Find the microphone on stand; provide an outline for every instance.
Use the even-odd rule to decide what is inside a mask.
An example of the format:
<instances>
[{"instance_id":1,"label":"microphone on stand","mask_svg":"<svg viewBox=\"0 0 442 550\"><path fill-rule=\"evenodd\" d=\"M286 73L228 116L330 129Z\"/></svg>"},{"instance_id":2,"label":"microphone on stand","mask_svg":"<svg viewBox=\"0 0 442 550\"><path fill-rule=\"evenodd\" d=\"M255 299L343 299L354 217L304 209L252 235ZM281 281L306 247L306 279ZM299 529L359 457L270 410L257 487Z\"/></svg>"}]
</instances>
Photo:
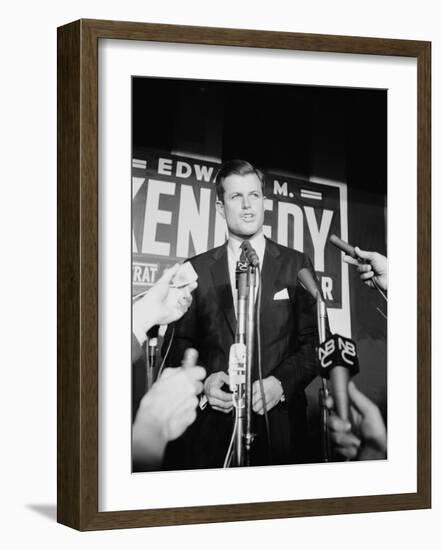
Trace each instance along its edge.
<instances>
[{"instance_id":1,"label":"microphone on stand","mask_svg":"<svg viewBox=\"0 0 442 550\"><path fill-rule=\"evenodd\" d=\"M242 250L240 259L236 265L237 309L237 325L234 343L231 345L229 357L229 382L230 390L234 393L234 397L241 398L241 392L245 383L246 327L247 315L246 311L247 303L248 282L247 280L249 264Z\"/></svg>"},{"instance_id":2,"label":"microphone on stand","mask_svg":"<svg viewBox=\"0 0 442 550\"><path fill-rule=\"evenodd\" d=\"M298 278L301 283L304 287L315 299L322 298L318 283L311 272L308 268L302 268L298 273Z\"/></svg>"},{"instance_id":3,"label":"microphone on stand","mask_svg":"<svg viewBox=\"0 0 442 550\"><path fill-rule=\"evenodd\" d=\"M350 421L350 409L348 391L348 384L350 377L356 374L359 370L359 364L357 355L355 342L348 338L335 334L327 338L326 332L325 321L327 317L326 312L325 304L317 282L309 269L303 267L298 274L298 278L306 290L317 300L319 335L320 344L318 349L321 368L321 376L330 381L330 387L334 400L337 414L344 420Z\"/></svg>"},{"instance_id":4,"label":"microphone on stand","mask_svg":"<svg viewBox=\"0 0 442 550\"><path fill-rule=\"evenodd\" d=\"M244 452L245 415L246 367L246 342L248 279L248 271L250 265L244 251L242 249L239 261L237 261L235 271L237 295L237 304L236 308L237 318L237 325L234 342L230 347L228 368L229 382L229 388L232 393L235 413L234 428L231 440L224 463L224 467L230 466L232 462L236 466L240 466L244 464L245 457Z\"/></svg>"},{"instance_id":5,"label":"microphone on stand","mask_svg":"<svg viewBox=\"0 0 442 550\"><path fill-rule=\"evenodd\" d=\"M254 437L252 430L252 374L253 356L255 305L254 297L256 270L259 270L259 258L248 240L242 242L240 258L236 265L237 311L237 326L234 344L230 347L229 360L229 385L232 392L235 411L235 426L225 462L225 466L230 464L232 457L236 466L250 465L251 447Z\"/></svg>"},{"instance_id":6,"label":"microphone on stand","mask_svg":"<svg viewBox=\"0 0 442 550\"><path fill-rule=\"evenodd\" d=\"M348 385L350 378L359 372L359 364L355 342L348 338L335 334L319 345L319 359L321 367L321 375L330 380L331 391L334 399L335 408L338 415L342 420L350 421L350 405L348 391Z\"/></svg>"},{"instance_id":7,"label":"microphone on stand","mask_svg":"<svg viewBox=\"0 0 442 550\"><path fill-rule=\"evenodd\" d=\"M248 262L249 262L251 266L255 267L259 266L259 258L255 250L252 246L249 240L244 240L241 246L243 252L244 252Z\"/></svg>"},{"instance_id":8,"label":"microphone on stand","mask_svg":"<svg viewBox=\"0 0 442 550\"><path fill-rule=\"evenodd\" d=\"M302 268L298 273L298 279L306 290L315 298L317 305L317 321L318 325L319 341L322 342L326 339L327 319L327 312L324 300L317 281L311 271L307 268Z\"/></svg>"},{"instance_id":9,"label":"microphone on stand","mask_svg":"<svg viewBox=\"0 0 442 550\"><path fill-rule=\"evenodd\" d=\"M326 340L327 332L327 312L323 298L317 282L312 272L307 268L302 268L298 273L298 279L302 286L312 295L316 302L317 320L319 343L321 344ZM319 391L319 401L322 412L322 445L324 457L324 461L328 462L330 453L329 444L329 433L327 420L328 416L328 410L326 406L327 399L329 395L329 391L326 377L321 377L321 387Z\"/></svg>"}]
</instances>

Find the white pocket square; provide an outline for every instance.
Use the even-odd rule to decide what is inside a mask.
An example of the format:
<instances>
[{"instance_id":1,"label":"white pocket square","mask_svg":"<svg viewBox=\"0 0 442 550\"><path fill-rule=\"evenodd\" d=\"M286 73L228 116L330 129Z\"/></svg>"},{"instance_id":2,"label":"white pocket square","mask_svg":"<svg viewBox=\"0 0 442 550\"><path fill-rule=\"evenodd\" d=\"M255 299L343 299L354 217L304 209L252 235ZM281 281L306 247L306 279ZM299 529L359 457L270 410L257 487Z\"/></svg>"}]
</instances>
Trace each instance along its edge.
<instances>
[{"instance_id":1,"label":"white pocket square","mask_svg":"<svg viewBox=\"0 0 442 550\"><path fill-rule=\"evenodd\" d=\"M273 300L284 300L289 299L289 295L286 287L283 289L275 293L274 296Z\"/></svg>"}]
</instances>

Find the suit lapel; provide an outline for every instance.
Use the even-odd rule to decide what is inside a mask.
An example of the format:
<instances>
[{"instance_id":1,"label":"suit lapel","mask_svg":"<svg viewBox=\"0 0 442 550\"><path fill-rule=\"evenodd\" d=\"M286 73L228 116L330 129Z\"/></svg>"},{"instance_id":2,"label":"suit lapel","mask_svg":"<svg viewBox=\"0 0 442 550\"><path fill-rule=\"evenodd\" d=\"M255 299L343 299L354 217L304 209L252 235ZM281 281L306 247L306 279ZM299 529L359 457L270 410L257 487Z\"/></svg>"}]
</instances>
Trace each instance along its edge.
<instances>
[{"instance_id":1,"label":"suit lapel","mask_svg":"<svg viewBox=\"0 0 442 550\"><path fill-rule=\"evenodd\" d=\"M278 247L273 242L266 238L266 244L262 270L262 310L266 310L264 309L273 302L273 298L275 291L275 283L277 279L277 275L281 267L279 258L280 254Z\"/></svg>"},{"instance_id":2,"label":"suit lapel","mask_svg":"<svg viewBox=\"0 0 442 550\"><path fill-rule=\"evenodd\" d=\"M233 336L235 335L237 322L235 314L229 273L228 268L227 247L227 243L216 249L212 257L213 261L211 268L211 273L218 302ZM277 246L270 240L266 238L266 244L262 270L262 305L261 316L267 307L273 302L273 298L275 291L275 283L277 280L277 276L281 268L280 256L280 252Z\"/></svg>"},{"instance_id":3,"label":"suit lapel","mask_svg":"<svg viewBox=\"0 0 442 550\"><path fill-rule=\"evenodd\" d=\"M227 243L214 251L213 258L213 263L211 267L211 272L218 300L218 303L226 319L233 336L235 335L236 329L236 318L235 314L229 273L228 268L227 247Z\"/></svg>"}]
</instances>

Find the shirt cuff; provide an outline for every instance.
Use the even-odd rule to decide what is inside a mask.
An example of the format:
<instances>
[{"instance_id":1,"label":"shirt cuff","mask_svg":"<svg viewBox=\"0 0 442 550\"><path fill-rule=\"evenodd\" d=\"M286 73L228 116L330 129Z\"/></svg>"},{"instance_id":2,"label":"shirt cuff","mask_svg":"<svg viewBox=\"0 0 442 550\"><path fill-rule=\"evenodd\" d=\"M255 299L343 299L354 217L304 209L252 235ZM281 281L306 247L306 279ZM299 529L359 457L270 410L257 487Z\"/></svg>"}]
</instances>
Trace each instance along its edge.
<instances>
[{"instance_id":1,"label":"shirt cuff","mask_svg":"<svg viewBox=\"0 0 442 550\"><path fill-rule=\"evenodd\" d=\"M200 397L199 406L200 410L204 410L206 407L208 403L208 399L205 394L202 394Z\"/></svg>"},{"instance_id":2,"label":"shirt cuff","mask_svg":"<svg viewBox=\"0 0 442 550\"><path fill-rule=\"evenodd\" d=\"M283 386L281 381L278 378L274 377L277 382L278 382L281 387L282 393L280 400L281 403L283 403L287 400L286 399Z\"/></svg>"}]
</instances>

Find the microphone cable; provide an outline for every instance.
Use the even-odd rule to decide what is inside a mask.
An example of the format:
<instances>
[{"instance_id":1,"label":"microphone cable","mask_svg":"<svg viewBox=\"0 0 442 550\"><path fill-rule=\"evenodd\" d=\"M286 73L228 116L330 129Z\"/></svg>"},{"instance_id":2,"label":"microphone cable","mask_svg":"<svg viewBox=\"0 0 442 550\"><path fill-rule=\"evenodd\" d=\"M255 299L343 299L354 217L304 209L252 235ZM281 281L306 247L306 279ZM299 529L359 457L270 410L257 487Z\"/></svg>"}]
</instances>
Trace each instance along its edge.
<instances>
[{"instance_id":1,"label":"microphone cable","mask_svg":"<svg viewBox=\"0 0 442 550\"><path fill-rule=\"evenodd\" d=\"M257 337L257 346L258 366L259 386L263 402L266 436L268 448L269 462L272 463L272 451L269 420L266 399L264 391L262 371L262 350L261 327L261 312L262 290L262 276L261 269L257 265L259 284L257 299L256 317Z\"/></svg>"},{"instance_id":2,"label":"microphone cable","mask_svg":"<svg viewBox=\"0 0 442 550\"><path fill-rule=\"evenodd\" d=\"M158 379L160 376L162 372L167 358L171 348L175 333L175 324L172 329L172 333L166 352L164 356L157 375L156 379Z\"/></svg>"},{"instance_id":3,"label":"microphone cable","mask_svg":"<svg viewBox=\"0 0 442 550\"><path fill-rule=\"evenodd\" d=\"M371 278L371 282L372 280L374 286L378 291L384 299L387 303L388 301L387 295L383 292L383 291L378 284L375 279L376 275L375 275Z\"/></svg>"},{"instance_id":4,"label":"microphone cable","mask_svg":"<svg viewBox=\"0 0 442 550\"><path fill-rule=\"evenodd\" d=\"M375 289L377 289L381 296L384 298L385 302L389 303L388 302L388 299L386 294L383 291L378 284L375 279L376 276L374 275L371 280L373 283ZM380 308L381 307L376 307L377 311L383 316L386 321L387 319L387 314L383 312Z\"/></svg>"},{"instance_id":5,"label":"microphone cable","mask_svg":"<svg viewBox=\"0 0 442 550\"><path fill-rule=\"evenodd\" d=\"M223 465L223 468L228 468L230 465L233 454L233 446L237 431L237 427L238 413L237 407L234 406L235 414L234 423L234 427L232 431L232 434L228 448Z\"/></svg>"}]
</instances>

